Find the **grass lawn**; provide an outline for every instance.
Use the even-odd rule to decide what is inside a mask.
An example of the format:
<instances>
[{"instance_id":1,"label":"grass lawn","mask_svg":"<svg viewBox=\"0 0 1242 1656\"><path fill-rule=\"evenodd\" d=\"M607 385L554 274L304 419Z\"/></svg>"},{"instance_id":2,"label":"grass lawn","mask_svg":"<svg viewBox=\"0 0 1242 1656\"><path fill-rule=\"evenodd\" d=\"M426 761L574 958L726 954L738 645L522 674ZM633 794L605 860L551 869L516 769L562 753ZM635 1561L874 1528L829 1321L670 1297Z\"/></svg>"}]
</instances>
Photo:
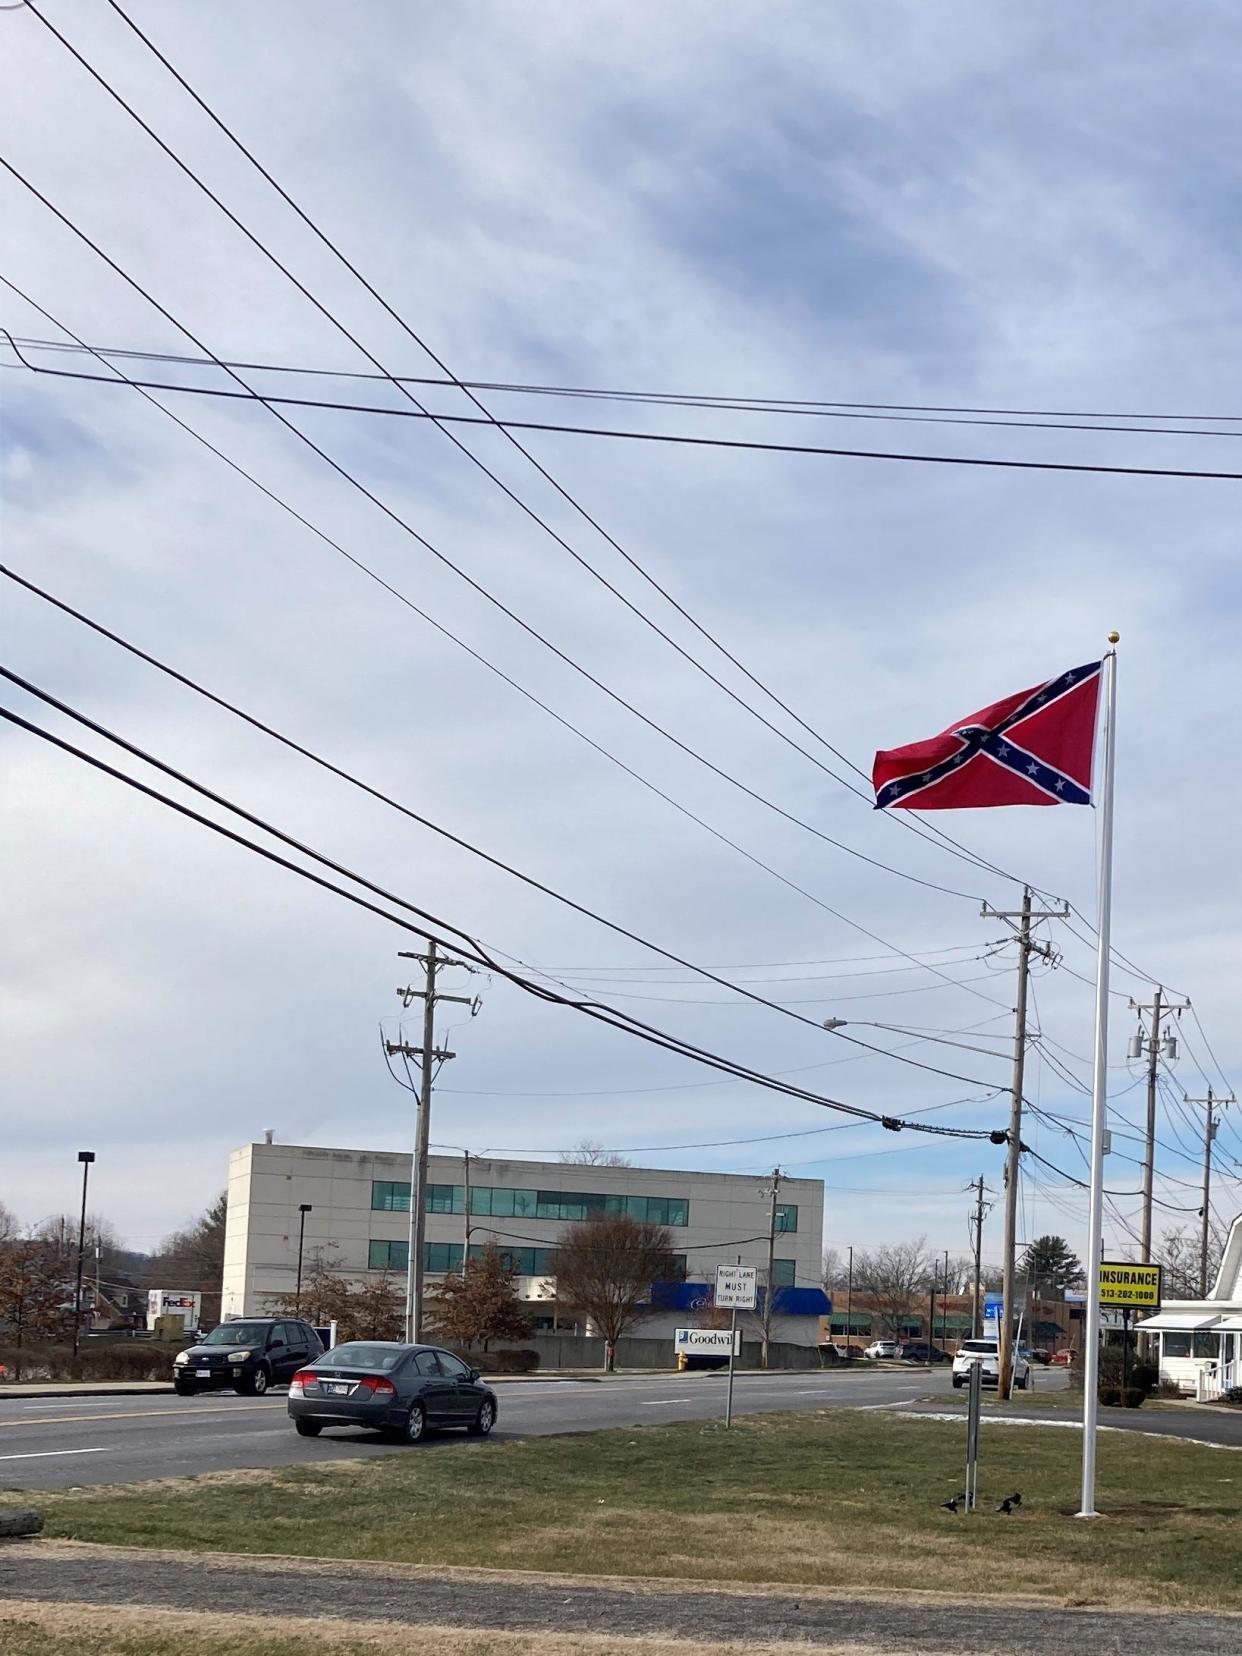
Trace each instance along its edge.
<instances>
[{"instance_id":1,"label":"grass lawn","mask_svg":"<svg viewBox=\"0 0 1242 1656\"><path fill-rule=\"evenodd\" d=\"M1063 1428L985 1426L979 1514L954 1517L938 1504L961 1488L964 1430L960 1424L861 1411L745 1418L727 1433L720 1424L692 1424L480 1444L449 1440L369 1460L47 1495L41 1499L50 1536L124 1545L269 1553L579 1574L802 1584L841 1589L1035 1595L1062 1604L1190 1605L1242 1610L1242 1455L1163 1438L1104 1433L1099 1444L1099 1522L1076 1521L1081 1439ZM1011 1517L995 1513L996 1500L1019 1489L1024 1503Z\"/></svg>"}]
</instances>

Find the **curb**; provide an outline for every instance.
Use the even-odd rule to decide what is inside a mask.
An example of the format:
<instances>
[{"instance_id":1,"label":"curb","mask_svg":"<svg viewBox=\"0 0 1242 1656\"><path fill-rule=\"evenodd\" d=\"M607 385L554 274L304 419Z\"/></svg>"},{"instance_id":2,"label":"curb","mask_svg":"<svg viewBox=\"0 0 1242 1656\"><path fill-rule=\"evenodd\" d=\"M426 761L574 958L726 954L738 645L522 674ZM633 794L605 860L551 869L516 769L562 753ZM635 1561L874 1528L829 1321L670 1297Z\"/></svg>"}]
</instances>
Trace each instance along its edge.
<instances>
[{"instance_id":1,"label":"curb","mask_svg":"<svg viewBox=\"0 0 1242 1656\"><path fill-rule=\"evenodd\" d=\"M109 1385L79 1386L69 1383L63 1386L52 1385L28 1390L23 1386L7 1385L0 1388L0 1402L47 1400L59 1398L78 1399L97 1397L136 1397L174 1394L172 1383L150 1382Z\"/></svg>"}]
</instances>

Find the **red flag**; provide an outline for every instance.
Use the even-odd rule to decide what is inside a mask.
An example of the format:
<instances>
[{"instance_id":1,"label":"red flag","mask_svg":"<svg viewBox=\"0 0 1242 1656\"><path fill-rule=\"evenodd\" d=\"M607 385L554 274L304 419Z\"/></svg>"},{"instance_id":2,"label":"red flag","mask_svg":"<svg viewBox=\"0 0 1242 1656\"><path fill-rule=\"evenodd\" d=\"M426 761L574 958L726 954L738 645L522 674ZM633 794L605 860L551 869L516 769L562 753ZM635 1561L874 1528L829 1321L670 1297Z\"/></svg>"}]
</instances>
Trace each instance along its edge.
<instances>
[{"instance_id":1,"label":"red flag","mask_svg":"<svg viewBox=\"0 0 1242 1656\"><path fill-rule=\"evenodd\" d=\"M1091 662L1034 687L1009 696L923 741L876 753L873 770L877 809L906 808L922 810L1020 805L1091 804L1092 769L1101 663Z\"/></svg>"}]
</instances>

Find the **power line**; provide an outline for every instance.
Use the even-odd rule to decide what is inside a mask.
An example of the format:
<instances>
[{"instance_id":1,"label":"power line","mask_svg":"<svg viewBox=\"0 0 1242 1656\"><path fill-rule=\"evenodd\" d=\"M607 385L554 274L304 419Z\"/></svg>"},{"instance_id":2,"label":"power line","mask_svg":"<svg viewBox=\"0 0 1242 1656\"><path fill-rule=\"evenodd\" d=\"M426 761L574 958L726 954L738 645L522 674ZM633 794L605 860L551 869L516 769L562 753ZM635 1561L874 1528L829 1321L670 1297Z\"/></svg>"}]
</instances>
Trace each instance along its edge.
<instances>
[{"instance_id":1,"label":"power line","mask_svg":"<svg viewBox=\"0 0 1242 1656\"><path fill-rule=\"evenodd\" d=\"M569 1007L603 1023L742 1078L759 1080L760 1073L671 1035L605 1003L576 1001L504 967L470 934L386 890L227 799L32 686L29 691L171 777L254 824L274 838L437 927L448 930L466 942L446 943L443 938L392 913L192 809L6 708L0 707L0 717L193 821L373 913L469 958L539 999ZM957 1129L903 1121L811 1093L769 1076L760 1083L772 1089L899 1130L907 1124L919 1132L958 1137L993 1138L986 1130ZM933 1072L986 1087L986 1082L937 1069ZM812 1021L781 1007L783 1014L805 1024ZM1 668L0 673L26 687L16 676Z\"/></svg>"},{"instance_id":2,"label":"power line","mask_svg":"<svg viewBox=\"0 0 1242 1656\"><path fill-rule=\"evenodd\" d=\"M518 693L667 804L749 862L835 918L900 957L917 964L915 957L905 953L886 939L842 913L719 830L596 741L414 603L371 568L146 391L135 387L140 395L334 551ZM10 571L11 578L21 580L29 589L123 647L234 712L240 711L202 688L66 604ZM73 339L78 336L2 275L0 280ZM1001 1004L975 988L965 991L992 1004ZM950 984L953 980L932 965L927 968ZM270 735L270 727L260 725Z\"/></svg>"},{"instance_id":3,"label":"power line","mask_svg":"<svg viewBox=\"0 0 1242 1656\"><path fill-rule=\"evenodd\" d=\"M513 431L580 436L699 448L1061 473L1078 473L1206 480L1242 481L1242 472L1078 462L885 451L712 436L520 420L479 415L434 413L422 408L408 409L280 395L252 390L240 391L154 380L136 380L136 384L161 391L257 403L268 408L290 407L428 421L439 426L493 427L509 434ZM84 372L37 367L22 357L11 335L7 335L11 347L29 371L96 383L115 384L113 379ZM661 630L628 600L617 594L629 609ZM696 660L670 639L673 647L692 661ZM738 697L718 680L727 694ZM606 579L593 571L608 586Z\"/></svg>"},{"instance_id":4,"label":"power line","mask_svg":"<svg viewBox=\"0 0 1242 1656\"><path fill-rule=\"evenodd\" d=\"M1046 420L1096 421L1111 420L1130 422L1145 420L1242 422L1242 415L1037 409L776 398L737 394L729 395L558 385L524 381L458 379L447 374L442 376L392 375L265 361L226 358L226 366L281 374L382 382L394 379L401 383L444 388L587 399L746 412L838 416L857 412L917 413L1010 418L1023 422ZM109 357L211 367L211 359L170 352L95 345L86 348ZM42 350L71 352L78 348L43 338L22 335L17 343ZM1051 429L1142 431L1132 424L1111 427L1092 424ZM1187 432L1193 435L1240 435L1232 431ZM944 423L988 424L983 418ZM1183 434L1187 427L1180 425L1168 434Z\"/></svg>"}]
</instances>

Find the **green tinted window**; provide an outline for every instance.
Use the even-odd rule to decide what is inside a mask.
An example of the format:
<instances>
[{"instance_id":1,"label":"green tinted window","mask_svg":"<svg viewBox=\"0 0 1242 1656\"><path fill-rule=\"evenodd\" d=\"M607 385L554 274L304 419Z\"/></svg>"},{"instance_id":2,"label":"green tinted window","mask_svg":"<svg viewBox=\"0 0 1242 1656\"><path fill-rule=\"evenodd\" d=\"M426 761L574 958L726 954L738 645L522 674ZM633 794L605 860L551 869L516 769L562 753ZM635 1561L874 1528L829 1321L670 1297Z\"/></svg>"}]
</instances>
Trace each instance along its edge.
<instances>
[{"instance_id":1,"label":"green tinted window","mask_svg":"<svg viewBox=\"0 0 1242 1656\"><path fill-rule=\"evenodd\" d=\"M776 1205L776 1226L778 1233L782 1232L787 1233L796 1232L798 1228L798 1204L786 1203Z\"/></svg>"},{"instance_id":2,"label":"green tinted window","mask_svg":"<svg viewBox=\"0 0 1242 1656\"><path fill-rule=\"evenodd\" d=\"M796 1278L795 1261L791 1259L784 1259L778 1258L773 1260L773 1284L774 1288L794 1287Z\"/></svg>"},{"instance_id":3,"label":"green tinted window","mask_svg":"<svg viewBox=\"0 0 1242 1656\"><path fill-rule=\"evenodd\" d=\"M410 1186L408 1182L390 1181L372 1181L372 1190L371 1205L373 1211L397 1211L408 1212L410 1203Z\"/></svg>"}]
</instances>

